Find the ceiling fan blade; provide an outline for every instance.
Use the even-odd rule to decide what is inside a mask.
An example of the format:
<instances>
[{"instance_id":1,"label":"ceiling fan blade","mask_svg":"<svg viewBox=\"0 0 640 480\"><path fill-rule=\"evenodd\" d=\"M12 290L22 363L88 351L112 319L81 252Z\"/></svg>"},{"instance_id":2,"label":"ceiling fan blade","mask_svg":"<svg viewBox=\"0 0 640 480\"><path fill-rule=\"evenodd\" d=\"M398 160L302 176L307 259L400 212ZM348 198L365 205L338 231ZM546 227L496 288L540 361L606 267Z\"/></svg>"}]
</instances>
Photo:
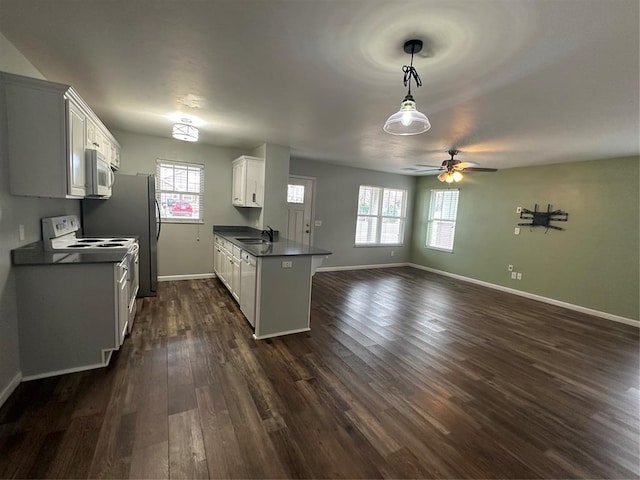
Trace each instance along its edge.
<instances>
[{"instance_id":1,"label":"ceiling fan blade","mask_svg":"<svg viewBox=\"0 0 640 480\"><path fill-rule=\"evenodd\" d=\"M498 169L492 168L472 167L468 167L463 169L460 171L467 172L494 172L498 171Z\"/></svg>"},{"instance_id":2,"label":"ceiling fan blade","mask_svg":"<svg viewBox=\"0 0 640 480\"><path fill-rule=\"evenodd\" d=\"M478 163L474 162L460 162L456 164L455 163L454 168L459 169L464 169L470 167L474 167L478 165Z\"/></svg>"},{"instance_id":3,"label":"ceiling fan blade","mask_svg":"<svg viewBox=\"0 0 640 480\"><path fill-rule=\"evenodd\" d=\"M442 167L443 166L439 166L421 164L416 164L416 166L423 167L433 168L437 169L441 169Z\"/></svg>"}]
</instances>

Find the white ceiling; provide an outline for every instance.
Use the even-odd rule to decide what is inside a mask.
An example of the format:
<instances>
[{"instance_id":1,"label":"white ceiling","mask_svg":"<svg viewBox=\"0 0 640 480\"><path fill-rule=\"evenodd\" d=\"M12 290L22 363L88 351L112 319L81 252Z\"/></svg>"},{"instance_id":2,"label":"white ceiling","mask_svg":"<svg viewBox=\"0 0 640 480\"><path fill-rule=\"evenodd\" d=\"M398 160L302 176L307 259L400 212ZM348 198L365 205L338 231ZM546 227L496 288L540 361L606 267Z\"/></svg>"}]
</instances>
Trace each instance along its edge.
<instances>
[{"instance_id":1,"label":"white ceiling","mask_svg":"<svg viewBox=\"0 0 640 480\"><path fill-rule=\"evenodd\" d=\"M0 0L0 31L50 80L72 84L110 128L170 137L172 121L167 116L179 111L200 117L201 142L249 149L266 142L292 146L292 156L398 173L415 164L439 164L453 146L461 151L458 159L496 168L639 155L639 0L428 0L414 1L390 0L198 0ZM408 38L422 39L426 45L414 62L424 86L413 91L418 107L432 121L431 131L412 137L394 137L381 130L386 117L398 110L406 91L402 83L402 66L410 61L401 46Z\"/></svg>"}]
</instances>

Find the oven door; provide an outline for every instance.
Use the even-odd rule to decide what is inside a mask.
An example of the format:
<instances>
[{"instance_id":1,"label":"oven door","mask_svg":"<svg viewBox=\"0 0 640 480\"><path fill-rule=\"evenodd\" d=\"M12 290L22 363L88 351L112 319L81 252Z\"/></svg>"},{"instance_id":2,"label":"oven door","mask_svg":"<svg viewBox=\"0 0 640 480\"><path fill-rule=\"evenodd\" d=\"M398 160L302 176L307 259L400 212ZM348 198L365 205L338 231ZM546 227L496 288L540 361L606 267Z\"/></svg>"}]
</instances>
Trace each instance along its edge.
<instances>
[{"instance_id":1,"label":"oven door","mask_svg":"<svg viewBox=\"0 0 640 480\"><path fill-rule=\"evenodd\" d=\"M88 149L86 152L86 158L87 196L91 197L110 198L114 176L109 164L101 153L94 149Z\"/></svg>"}]
</instances>

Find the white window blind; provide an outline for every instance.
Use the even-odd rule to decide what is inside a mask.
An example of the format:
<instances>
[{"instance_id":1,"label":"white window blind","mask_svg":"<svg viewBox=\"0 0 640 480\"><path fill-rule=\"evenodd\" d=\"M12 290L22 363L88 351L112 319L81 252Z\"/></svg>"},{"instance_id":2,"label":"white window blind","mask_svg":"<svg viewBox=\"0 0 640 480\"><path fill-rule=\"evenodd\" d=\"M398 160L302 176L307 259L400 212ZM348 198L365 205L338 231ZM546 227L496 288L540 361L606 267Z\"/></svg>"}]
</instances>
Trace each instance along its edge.
<instances>
[{"instance_id":1,"label":"white window blind","mask_svg":"<svg viewBox=\"0 0 640 480\"><path fill-rule=\"evenodd\" d=\"M404 229L406 213L406 207L407 191L405 190L362 185L359 190L355 241L355 245L399 245L403 243Z\"/></svg>"},{"instance_id":2,"label":"white window blind","mask_svg":"<svg viewBox=\"0 0 640 480\"><path fill-rule=\"evenodd\" d=\"M431 193L426 244L428 248L436 249L451 252L453 251L459 191L454 189L433 189Z\"/></svg>"},{"instance_id":3,"label":"white window blind","mask_svg":"<svg viewBox=\"0 0 640 480\"><path fill-rule=\"evenodd\" d=\"M160 207L161 216L163 220L176 223L203 223L204 185L204 165L164 160L158 160L156 170L156 198Z\"/></svg>"}]
</instances>

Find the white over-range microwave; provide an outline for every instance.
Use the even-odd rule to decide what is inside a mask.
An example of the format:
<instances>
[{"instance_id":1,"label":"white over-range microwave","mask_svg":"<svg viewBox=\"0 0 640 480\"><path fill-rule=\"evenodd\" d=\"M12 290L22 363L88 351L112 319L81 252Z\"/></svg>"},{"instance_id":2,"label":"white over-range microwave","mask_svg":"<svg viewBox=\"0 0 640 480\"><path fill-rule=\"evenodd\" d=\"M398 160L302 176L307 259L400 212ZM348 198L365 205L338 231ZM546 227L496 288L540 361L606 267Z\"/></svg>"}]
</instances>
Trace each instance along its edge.
<instances>
[{"instance_id":1,"label":"white over-range microwave","mask_svg":"<svg viewBox=\"0 0 640 480\"><path fill-rule=\"evenodd\" d=\"M86 149L86 196L107 198L111 196L111 192L114 179L114 175L109 163L101 153L94 149Z\"/></svg>"}]
</instances>

